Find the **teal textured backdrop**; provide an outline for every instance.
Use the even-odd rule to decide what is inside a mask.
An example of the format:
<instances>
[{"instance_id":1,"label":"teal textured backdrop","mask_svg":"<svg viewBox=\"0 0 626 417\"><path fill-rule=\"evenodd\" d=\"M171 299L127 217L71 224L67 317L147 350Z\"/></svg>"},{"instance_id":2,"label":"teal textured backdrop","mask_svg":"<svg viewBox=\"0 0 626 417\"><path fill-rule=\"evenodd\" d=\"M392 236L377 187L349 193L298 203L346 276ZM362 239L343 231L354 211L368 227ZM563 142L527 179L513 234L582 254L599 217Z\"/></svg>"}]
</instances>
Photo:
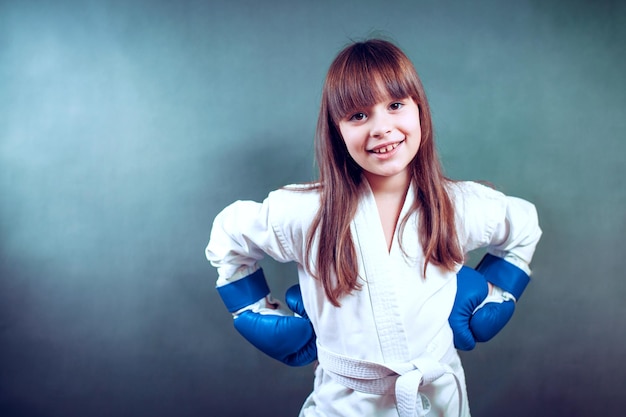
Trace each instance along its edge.
<instances>
[{"instance_id":1,"label":"teal textured backdrop","mask_svg":"<svg viewBox=\"0 0 626 417\"><path fill-rule=\"evenodd\" d=\"M534 279L509 326L491 342L463 355L474 416L618 416L624 409L626 294L623 263L626 228L626 52L626 6L620 1L351 1L18 1L0 0L0 415L9 417L190 416L294 416L312 387L312 367L290 369L263 356L239 337L214 289L216 274L203 257L213 217L235 199L262 199L272 188L315 178L312 143L323 78L332 58L349 40L381 35L396 42L413 59L430 98L439 150L449 177L489 181L504 192L535 202L544 234L533 263ZM294 266L267 262L265 266L275 296L296 281Z\"/></svg>"}]
</instances>

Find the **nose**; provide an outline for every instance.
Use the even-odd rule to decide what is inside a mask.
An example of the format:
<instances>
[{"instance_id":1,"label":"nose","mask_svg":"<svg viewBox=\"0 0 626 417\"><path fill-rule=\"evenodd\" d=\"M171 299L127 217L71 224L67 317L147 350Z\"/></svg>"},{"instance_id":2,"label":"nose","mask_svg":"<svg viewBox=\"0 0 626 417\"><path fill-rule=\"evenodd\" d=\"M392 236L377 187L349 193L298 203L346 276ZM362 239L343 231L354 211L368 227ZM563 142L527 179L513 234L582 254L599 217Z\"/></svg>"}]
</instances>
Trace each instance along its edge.
<instances>
[{"instance_id":1,"label":"nose","mask_svg":"<svg viewBox=\"0 0 626 417\"><path fill-rule=\"evenodd\" d=\"M371 137L376 138L382 138L391 133L391 124L388 115L381 113L375 115L370 117L371 127L370 133Z\"/></svg>"}]
</instances>

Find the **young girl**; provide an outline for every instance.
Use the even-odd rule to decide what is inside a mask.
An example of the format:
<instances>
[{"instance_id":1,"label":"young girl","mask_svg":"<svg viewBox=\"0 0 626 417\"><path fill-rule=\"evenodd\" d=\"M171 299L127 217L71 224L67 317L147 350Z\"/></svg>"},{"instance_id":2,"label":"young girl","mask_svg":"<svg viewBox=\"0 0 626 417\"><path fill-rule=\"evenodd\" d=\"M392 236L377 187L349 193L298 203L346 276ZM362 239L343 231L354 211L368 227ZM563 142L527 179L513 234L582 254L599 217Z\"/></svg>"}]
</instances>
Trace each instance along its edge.
<instances>
[{"instance_id":1,"label":"young girl","mask_svg":"<svg viewBox=\"0 0 626 417\"><path fill-rule=\"evenodd\" d=\"M271 193L263 203L237 201L216 216L206 254L218 271L217 289L229 310L234 314L236 328L259 349L290 365L308 364L317 357L314 388L301 411L300 416L469 416L463 368L455 348L471 349L476 341L488 340L506 323L528 280L530 262L541 233L533 205L472 182L455 182L444 177L436 152L429 107L420 79L408 58L395 45L379 39L352 44L340 52L331 65L324 86L315 142L320 181L313 184L286 187ZM295 316L270 296L259 262L266 254L281 262L297 262L301 296L296 286L288 291L287 302ZM482 267L463 276L465 253L484 246L489 252Z\"/></svg>"}]
</instances>

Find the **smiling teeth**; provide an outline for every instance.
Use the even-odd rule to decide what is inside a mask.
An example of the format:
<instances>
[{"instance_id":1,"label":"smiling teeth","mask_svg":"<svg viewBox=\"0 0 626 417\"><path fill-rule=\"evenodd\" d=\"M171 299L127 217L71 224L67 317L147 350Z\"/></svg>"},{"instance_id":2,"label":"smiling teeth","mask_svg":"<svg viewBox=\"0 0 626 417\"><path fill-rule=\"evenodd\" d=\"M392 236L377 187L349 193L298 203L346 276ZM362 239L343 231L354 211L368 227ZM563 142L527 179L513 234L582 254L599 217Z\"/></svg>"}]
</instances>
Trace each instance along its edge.
<instances>
[{"instance_id":1,"label":"smiling teeth","mask_svg":"<svg viewBox=\"0 0 626 417\"><path fill-rule=\"evenodd\" d=\"M373 153L383 154L391 151L397 147L400 143L401 142L396 142L398 143L391 144L385 147L380 148L372 150Z\"/></svg>"}]
</instances>

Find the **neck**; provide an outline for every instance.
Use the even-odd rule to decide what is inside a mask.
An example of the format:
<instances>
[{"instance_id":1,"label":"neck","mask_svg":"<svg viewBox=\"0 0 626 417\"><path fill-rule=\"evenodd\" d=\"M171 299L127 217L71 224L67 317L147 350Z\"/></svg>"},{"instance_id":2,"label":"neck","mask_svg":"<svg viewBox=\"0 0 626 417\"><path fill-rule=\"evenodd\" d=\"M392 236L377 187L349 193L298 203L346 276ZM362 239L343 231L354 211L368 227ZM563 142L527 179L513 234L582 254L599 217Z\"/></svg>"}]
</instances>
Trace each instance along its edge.
<instances>
[{"instance_id":1,"label":"neck","mask_svg":"<svg viewBox=\"0 0 626 417\"><path fill-rule=\"evenodd\" d=\"M401 175L390 177L386 177L366 175L367 180L373 193L385 238L387 246L387 249L390 253L392 246L395 232L409 186L409 179L408 175Z\"/></svg>"},{"instance_id":2,"label":"neck","mask_svg":"<svg viewBox=\"0 0 626 417\"><path fill-rule=\"evenodd\" d=\"M366 173L365 176L375 196L378 195L396 196L403 197L407 192L410 182L409 172L404 172L400 174L388 177L373 175Z\"/></svg>"}]
</instances>

